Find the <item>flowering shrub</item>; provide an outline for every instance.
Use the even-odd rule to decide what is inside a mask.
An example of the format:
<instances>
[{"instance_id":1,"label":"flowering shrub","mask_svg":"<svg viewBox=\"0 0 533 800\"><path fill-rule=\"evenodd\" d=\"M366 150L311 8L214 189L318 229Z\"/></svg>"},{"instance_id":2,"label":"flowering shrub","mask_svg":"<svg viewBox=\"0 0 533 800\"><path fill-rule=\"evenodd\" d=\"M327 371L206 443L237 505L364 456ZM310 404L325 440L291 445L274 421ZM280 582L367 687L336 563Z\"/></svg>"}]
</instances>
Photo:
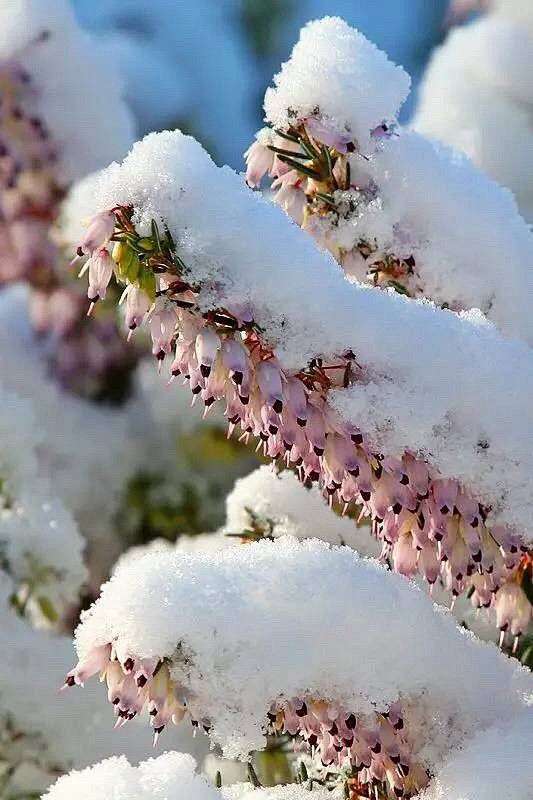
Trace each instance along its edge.
<instances>
[{"instance_id":1,"label":"flowering shrub","mask_svg":"<svg viewBox=\"0 0 533 800\"><path fill-rule=\"evenodd\" d=\"M0 679L0 794L8 798L34 796L60 775L45 797L152 799L178 793L204 800L299 800L312 789L321 799L342 789L349 800L419 797L423 800L530 800L533 678L525 667L533 601L532 456L533 332L529 307L533 235L509 195L484 178L468 161L398 126L397 115L409 91L409 77L360 34L335 17L308 24L265 97L266 125L247 152L247 178L214 164L197 142L177 131L150 135L100 173L86 174L120 153L132 134L113 74L94 54L63 1L12 0L0 13L0 195L1 281L27 284L2 291L0 417L0 638L6 663ZM249 785L211 785L188 756L173 752L132 767L124 756L86 765L125 749L131 760L145 754L143 715L157 738L177 724L179 749L202 755L202 736L194 745L188 731L203 731L217 751L204 766L208 773L219 757L248 761ZM196 533L217 517L215 502L235 470L219 439L197 436L194 412L219 422L224 412L228 436L253 445L268 464L238 482L227 500L227 522L218 532L173 540L178 532ZM101 677L115 720L115 744L100 734L103 693L91 682L86 693L55 692L65 672L64 690ZM279 759L273 782L295 778L296 784L263 788L253 767L261 751ZM50 354L63 385L93 399L119 399L113 410L64 393L45 373ZM138 355L131 340L149 342L157 369L132 371ZM62 266L65 251L87 285L87 300ZM28 298L36 331L54 333L39 343L24 320ZM269 173L274 202L251 191ZM74 639L79 661L70 672L69 639L79 618ZM214 454L218 471L197 467ZM118 307L128 335L119 338Z\"/></svg>"}]
</instances>

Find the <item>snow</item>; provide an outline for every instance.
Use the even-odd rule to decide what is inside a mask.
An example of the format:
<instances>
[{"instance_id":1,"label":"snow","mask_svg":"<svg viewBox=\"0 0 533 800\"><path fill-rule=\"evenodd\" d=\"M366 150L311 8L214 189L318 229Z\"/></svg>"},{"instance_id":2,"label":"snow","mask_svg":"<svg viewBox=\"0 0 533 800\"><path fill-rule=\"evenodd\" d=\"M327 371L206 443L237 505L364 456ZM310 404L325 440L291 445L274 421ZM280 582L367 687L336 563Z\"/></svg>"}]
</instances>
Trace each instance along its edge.
<instances>
[{"instance_id":1,"label":"snow","mask_svg":"<svg viewBox=\"0 0 533 800\"><path fill-rule=\"evenodd\" d=\"M350 132L365 153L370 144L370 132L384 121L395 119L403 102L409 93L410 79L403 69L391 63L383 53L365 37L338 17L326 17L307 24L302 30L290 58L274 78L275 88L268 89L265 98L265 118L273 127L285 129L295 119L302 120L316 114L317 108L321 119L328 122L339 134Z\"/></svg>"},{"instance_id":2,"label":"snow","mask_svg":"<svg viewBox=\"0 0 533 800\"><path fill-rule=\"evenodd\" d=\"M429 788L420 796L420 800L529 800L533 795L533 765L531 761L531 753L533 745L533 711L529 709L508 723L493 727L476 737L460 751L452 756L442 769L438 772Z\"/></svg>"},{"instance_id":3,"label":"snow","mask_svg":"<svg viewBox=\"0 0 533 800\"><path fill-rule=\"evenodd\" d=\"M369 556L378 556L381 549L379 543L371 537L368 525L358 528L353 519L333 513L325 503L322 494L316 486L306 489L293 472L287 471L278 472L270 466L262 466L245 477L238 480L226 500L226 523L224 529L226 533L237 534L250 529L254 520L264 527L265 535L275 537L290 535L300 539L313 536L332 544L347 544L361 554Z\"/></svg>"},{"instance_id":4,"label":"snow","mask_svg":"<svg viewBox=\"0 0 533 800\"><path fill-rule=\"evenodd\" d=\"M76 646L81 660L93 647L113 642L118 658L168 658L172 677L192 695L196 712L209 717L214 741L222 745L225 757L245 756L248 751L264 747L263 726L268 709L274 700L307 694L323 697L357 713L385 710L401 696L417 708L418 755L430 765L437 765L450 748L497 721L509 719L522 708L524 694L533 690L531 675L492 646L477 642L470 634L458 630L451 616L435 608L421 591L371 561L361 560L350 548L329 548L324 542L285 537L212 552L193 554L157 550L123 566L102 589L101 597L84 615L76 633Z\"/></svg>"},{"instance_id":5,"label":"snow","mask_svg":"<svg viewBox=\"0 0 533 800\"><path fill-rule=\"evenodd\" d=\"M520 215L512 195L485 177L468 159L413 132L401 131L399 135L386 142L370 161L361 168L351 156L354 174L368 174L378 187L378 200L371 203L367 212L344 224L344 243L352 247L361 239L376 243L378 251L391 252L403 257L414 256L423 294L439 305L446 304L453 309L480 308L502 332L533 344L533 328L528 299L533 292L533 278L529 265L533 257L533 233Z\"/></svg>"},{"instance_id":6,"label":"snow","mask_svg":"<svg viewBox=\"0 0 533 800\"><path fill-rule=\"evenodd\" d=\"M27 71L36 90L32 97L31 114L42 118L58 145L60 154L58 167L62 181L67 183L124 154L134 137L133 125L130 114L121 99L122 89L112 64L98 48L98 43L80 30L67 0L6 0L0 7L0 61L17 64ZM41 39L43 33L47 34L47 38Z\"/></svg>"},{"instance_id":7,"label":"snow","mask_svg":"<svg viewBox=\"0 0 533 800\"><path fill-rule=\"evenodd\" d=\"M531 2L493 2L494 10L469 25L451 32L442 46L434 52L421 85L419 103L412 122L413 127L421 133L444 141L471 157L476 164L495 180L513 190L522 213L529 222L533 222L533 143L531 115L533 96L529 79L531 59L533 54L533 16Z\"/></svg>"},{"instance_id":8,"label":"snow","mask_svg":"<svg viewBox=\"0 0 533 800\"><path fill-rule=\"evenodd\" d=\"M74 796L79 800L160 800L182 797L188 800L220 800L221 794L201 776L196 773L196 764L192 756L173 752L168 752L156 758L152 758L142 762L137 766L132 766L124 756L107 759L82 771L77 771L59 779L44 796L42 800L71 800Z\"/></svg>"},{"instance_id":9,"label":"snow","mask_svg":"<svg viewBox=\"0 0 533 800\"><path fill-rule=\"evenodd\" d=\"M4 568L8 570L17 588L21 584L32 589L40 598L45 597L58 612L66 602L76 599L86 575L82 554L84 543L74 519L39 468L37 449L42 441L34 409L21 398L5 390L0 382L0 439L2 446L0 457L0 551Z\"/></svg>"},{"instance_id":10,"label":"snow","mask_svg":"<svg viewBox=\"0 0 533 800\"><path fill-rule=\"evenodd\" d=\"M280 210L248 190L242 179L228 168L218 169L196 141L176 131L150 135L135 146L122 165L113 164L93 182L91 196L79 201L80 217L119 205L134 205L138 230L148 232L151 218L166 222L188 267L187 277L204 286L200 298L203 307L226 307L249 302L266 344L272 348L284 369L297 371L318 355L330 355L353 349L365 380L332 395L331 401L387 455L399 457L406 448L426 459L435 469L462 482L476 498L494 509L490 522L504 520L531 540L529 504L533 471L532 422L533 363L530 347L517 340L502 337L480 312L457 314L438 309L427 301L412 301L393 293L377 291L347 281L337 264L287 219Z\"/></svg>"},{"instance_id":11,"label":"snow","mask_svg":"<svg viewBox=\"0 0 533 800\"><path fill-rule=\"evenodd\" d=\"M183 797L189 800L308 800L309 791L301 785L291 785L257 789L246 783L225 786L219 791L202 776L196 773L196 763L191 756L176 752L167 752L160 756L144 761L133 767L124 756L107 759L84 770L73 772L59 779L44 796L41 800L70 800L74 797L81 800L166 800ZM337 795L321 787L315 788L312 797L316 800L326 800Z\"/></svg>"},{"instance_id":12,"label":"snow","mask_svg":"<svg viewBox=\"0 0 533 800\"><path fill-rule=\"evenodd\" d=\"M224 800L309 800L310 790L301 785L293 784L254 789L250 784L243 783L237 785L223 786L221 790ZM332 791L323 787L314 784L311 797L311 800L326 800L340 797L340 791Z\"/></svg>"},{"instance_id":13,"label":"snow","mask_svg":"<svg viewBox=\"0 0 533 800\"><path fill-rule=\"evenodd\" d=\"M520 215L512 195L485 177L469 160L418 135L396 128L392 137L375 139L365 158L357 151L347 156L351 171L351 185L359 188L333 193L340 215L326 214L304 219L303 226L340 260L339 248L349 253L362 241L377 249L377 253L415 259L417 293L455 310L479 308L505 333L533 343L533 331L528 298L533 292L533 277L529 268L533 255L533 234ZM344 47L336 42L342 30L342 42L351 41L356 53L376 50L373 45L344 23L326 18L305 28L289 62L277 78L279 89L266 91L267 110L281 92L280 108L291 109L289 114L265 117L274 127L286 131L290 125L299 124L310 112L301 112L299 80L292 77L291 68L300 67L305 85L308 109L321 108L324 93L337 105L334 128L341 134L353 128L353 114L365 119L366 103L385 100L393 82L371 58L361 60L358 70L346 70ZM481 43L467 48L462 38L456 52L454 89L476 93L479 80L470 87L464 80L465 67L481 71L486 82L514 97L525 115L524 106L533 101L529 84L524 84L525 66L531 61L533 38L526 32L498 19L479 24L488 28ZM371 94L358 101L352 97L354 79L358 88L375 81ZM449 69L442 69L441 83L445 90L450 80ZM490 40L500 55L483 56ZM520 170L514 149L505 158ZM435 96L435 88L429 77L428 102ZM448 114L448 104L439 102L437 113ZM529 124L522 129L525 141L531 131ZM456 36L475 38L474 29L469 34L461 32ZM266 137L263 130L256 138L263 143ZM356 210L343 210L351 200ZM273 143L282 148L288 146L278 139ZM486 134L495 137L493 124ZM385 63L386 54L376 51ZM499 41L505 32L506 41Z\"/></svg>"}]
</instances>

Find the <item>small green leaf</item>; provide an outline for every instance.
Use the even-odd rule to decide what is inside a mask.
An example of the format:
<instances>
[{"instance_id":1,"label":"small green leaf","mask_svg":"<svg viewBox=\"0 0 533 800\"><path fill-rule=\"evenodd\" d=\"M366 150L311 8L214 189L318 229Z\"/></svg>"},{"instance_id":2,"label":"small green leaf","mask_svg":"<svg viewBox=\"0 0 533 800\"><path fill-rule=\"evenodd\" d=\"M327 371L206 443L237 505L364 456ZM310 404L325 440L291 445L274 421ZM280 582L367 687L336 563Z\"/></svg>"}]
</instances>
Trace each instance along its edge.
<instances>
[{"instance_id":1,"label":"small green leaf","mask_svg":"<svg viewBox=\"0 0 533 800\"><path fill-rule=\"evenodd\" d=\"M160 235L156 221L152 219L151 224L151 229L152 237L154 241L159 252L163 251L162 250Z\"/></svg>"},{"instance_id":2,"label":"small green leaf","mask_svg":"<svg viewBox=\"0 0 533 800\"><path fill-rule=\"evenodd\" d=\"M126 277L129 283L134 283L136 282L139 273L140 265L139 256L134 252L130 261L127 271Z\"/></svg>"},{"instance_id":3,"label":"small green leaf","mask_svg":"<svg viewBox=\"0 0 533 800\"><path fill-rule=\"evenodd\" d=\"M247 765L248 776L250 781L255 788L261 788L261 784L257 775L251 763L249 761Z\"/></svg>"},{"instance_id":4,"label":"small green leaf","mask_svg":"<svg viewBox=\"0 0 533 800\"><path fill-rule=\"evenodd\" d=\"M317 171L310 168L300 163L296 160L292 158L285 156L279 156L280 160L300 172L316 180L321 180L321 175Z\"/></svg>"},{"instance_id":5,"label":"small green leaf","mask_svg":"<svg viewBox=\"0 0 533 800\"><path fill-rule=\"evenodd\" d=\"M268 149L275 153L279 155L302 159L305 160L310 160L310 156L306 153L300 153L288 150L282 149L268 144Z\"/></svg>"},{"instance_id":6,"label":"small green leaf","mask_svg":"<svg viewBox=\"0 0 533 800\"><path fill-rule=\"evenodd\" d=\"M151 302L155 302L156 292L156 281L153 272L148 268L141 264L138 274L138 280L139 286L148 296Z\"/></svg>"},{"instance_id":7,"label":"small green leaf","mask_svg":"<svg viewBox=\"0 0 533 800\"><path fill-rule=\"evenodd\" d=\"M49 599L41 596L37 598L38 605L41 611L47 620L52 623L56 623L58 619L58 615L53 605Z\"/></svg>"}]
</instances>

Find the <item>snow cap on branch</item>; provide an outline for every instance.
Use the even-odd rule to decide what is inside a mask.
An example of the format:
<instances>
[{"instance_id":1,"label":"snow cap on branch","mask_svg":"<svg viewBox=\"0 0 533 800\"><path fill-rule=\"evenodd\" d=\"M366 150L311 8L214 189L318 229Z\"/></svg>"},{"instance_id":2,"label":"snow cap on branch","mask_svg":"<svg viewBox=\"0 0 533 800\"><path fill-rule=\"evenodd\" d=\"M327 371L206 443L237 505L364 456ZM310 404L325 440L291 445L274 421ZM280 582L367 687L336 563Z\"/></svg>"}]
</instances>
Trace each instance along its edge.
<instances>
[{"instance_id":1,"label":"snow cap on branch","mask_svg":"<svg viewBox=\"0 0 533 800\"><path fill-rule=\"evenodd\" d=\"M506 334L520 337L533 345L533 328L528 299L533 292L533 276L529 266L533 257L533 234L519 214L513 197L482 174L468 160L417 135L389 125L373 125L370 148L363 149L351 131L351 116L364 120L368 94L361 103L350 99L354 79L358 87L374 82L370 103L386 98L392 84L371 59L361 61L362 78L345 69L346 54L337 41L358 42L356 53L374 47L346 24L326 18L305 28L292 56L276 80L280 87L266 90L267 111L274 100L285 113L284 119L266 117L272 127L261 130L247 153L247 182L256 187L268 171L276 202L325 249L330 251L348 274L383 288L393 288L414 297L425 297L458 311L479 308ZM500 45L485 53L481 44L465 46L477 37L471 28L453 35L462 39L456 50L451 91L479 93L477 73L494 84L504 80L506 92L531 91L521 78L530 57L533 41L527 32L519 31L516 38L510 26ZM298 82L290 78L298 63L307 77L307 65L318 64L316 49L320 50L320 75L313 74L306 85L307 106L301 107ZM338 98L341 124L326 123L320 116L324 96ZM450 115L450 104L435 100L435 82L430 79L436 68L430 71L427 101L437 115ZM471 108L465 108L464 118L452 121L456 136L468 130ZM450 84L449 58L444 57L440 73L441 94ZM503 139L515 133L516 125L509 125L506 114L498 110ZM518 166L524 185L528 184L527 157L523 156ZM480 136L494 137L495 124L487 124ZM482 92L480 99L473 99L470 107L477 108L481 102L493 107ZM481 22L477 28L502 26L502 22ZM475 77L465 83L465 61ZM529 121L521 133L527 146ZM515 160L517 148L507 148Z\"/></svg>"},{"instance_id":2,"label":"snow cap on branch","mask_svg":"<svg viewBox=\"0 0 533 800\"><path fill-rule=\"evenodd\" d=\"M73 517L42 473L38 449L42 446L44 437L30 401L7 391L0 384L0 550L2 554L2 569L10 575L15 588L22 590L21 602L35 599L43 604L54 617L65 603L76 599L86 575L82 554L84 543Z\"/></svg>"},{"instance_id":3,"label":"snow cap on branch","mask_svg":"<svg viewBox=\"0 0 533 800\"><path fill-rule=\"evenodd\" d=\"M347 544L361 554L372 556L379 556L380 546L370 535L368 526L360 528L354 524L354 520L331 512L317 487L306 489L293 472L288 470L278 472L269 466L261 466L246 476L237 480L234 488L226 499L226 520L224 531L231 535L253 533L257 527L264 536L278 537L288 535L301 539L320 533L320 540L333 544Z\"/></svg>"},{"instance_id":4,"label":"snow cap on branch","mask_svg":"<svg viewBox=\"0 0 533 800\"><path fill-rule=\"evenodd\" d=\"M530 78L530 66L533 55L533 4L528 0L496 0L487 3L487 14L468 25L452 30L442 45L434 51L421 83L418 104L411 125L420 133L440 140L467 154L475 164L493 179L512 190L522 214L531 223L533 219L533 130L531 118L533 95Z\"/></svg>"},{"instance_id":5,"label":"snow cap on branch","mask_svg":"<svg viewBox=\"0 0 533 800\"><path fill-rule=\"evenodd\" d=\"M531 756L533 745L533 711L529 708L507 723L495 726L481 733L459 752L452 754L450 758L437 773L427 790L422 793L420 800L504 800L529 800L533 795L533 767Z\"/></svg>"},{"instance_id":6,"label":"snow cap on branch","mask_svg":"<svg viewBox=\"0 0 533 800\"><path fill-rule=\"evenodd\" d=\"M347 141L356 141L364 152L369 147L371 131L385 122L395 120L401 106L409 93L410 79L405 71L388 60L387 56L359 32L338 17L327 17L307 24L302 30L290 58L274 78L275 87L268 90L265 97L266 121L274 127L285 128L295 118L305 119L312 116L318 124L326 125L336 137L348 136Z\"/></svg>"},{"instance_id":7,"label":"snow cap on branch","mask_svg":"<svg viewBox=\"0 0 533 800\"><path fill-rule=\"evenodd\" d=\"M390 713L393 726L400 717L405 719L402 763L420 762L425 766L437 766L448 751L496 721L510 718L522 707L524 694L532 690L530 674L489 646L458 630L451 616L435 610L427 597L408 583L370 562L361 561L349 548L331 548L317 540L300 541L287 537L190 556L173 551L155 551L124 565L103 588L101 598L86 612L75 636L80 663L70 674L69 685L82 682L99 670L106 671L110 697L120 719L148 704L156 733L174 713L180 720L185 710L222 745L227 756L245 756L249 750L263 748L267 711L276 726L284 713L289 731L297 730L305 703L327 701L340 713L353 714L368 748L387 733L375 733L376 715ZM329 745L320 740L326 758ZM288 721L289 712L294 717L296 728Z\"/></svg>"}]
</instances>

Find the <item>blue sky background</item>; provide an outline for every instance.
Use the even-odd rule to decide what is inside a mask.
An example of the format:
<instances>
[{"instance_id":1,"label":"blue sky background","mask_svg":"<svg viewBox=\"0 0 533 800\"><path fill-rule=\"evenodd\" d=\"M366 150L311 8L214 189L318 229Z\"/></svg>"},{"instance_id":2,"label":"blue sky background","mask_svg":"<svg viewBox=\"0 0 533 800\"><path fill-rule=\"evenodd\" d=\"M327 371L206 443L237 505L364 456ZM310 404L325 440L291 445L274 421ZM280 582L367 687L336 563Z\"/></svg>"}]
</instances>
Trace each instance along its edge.
<instances>
[{"instance_id":1,"label":"blue sky background","mask_svg":"<svg viewBox=\"0 0 533 800\"><path fill-rule=\"evenodd\" d=\"M140 133L177 125L193 132L220 162L228 163L239 170L242 166L242 153L261 124L261 106L264 90L282 61L286 60L302 26L306 21L330 14L340 15L364 33L410 72L416 85L430 52L443 35L442 22L448 0L71 0L82 24L97 34L119 63L125 76L128 98L135 112ZM268 48L257 48L257 35L267 37ZM251 29L244 24L251 10L255 24ZM403 113L406 119L412 110L414 94Z\"/></svg>"}]
</instances>

